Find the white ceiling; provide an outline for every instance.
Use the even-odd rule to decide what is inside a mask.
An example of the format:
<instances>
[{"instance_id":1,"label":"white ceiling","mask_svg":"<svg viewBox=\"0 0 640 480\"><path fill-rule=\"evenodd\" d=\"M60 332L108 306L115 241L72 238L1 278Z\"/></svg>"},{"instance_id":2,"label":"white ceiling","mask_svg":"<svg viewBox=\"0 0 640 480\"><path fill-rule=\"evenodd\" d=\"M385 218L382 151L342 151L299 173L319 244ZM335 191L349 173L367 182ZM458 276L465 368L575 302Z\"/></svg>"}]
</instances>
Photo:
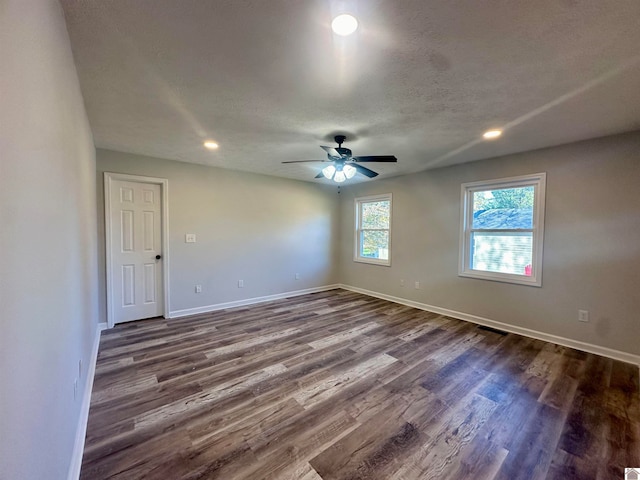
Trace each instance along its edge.
<instances>
[{"instance_id":1,"label":"white ceiling","mask_svg":"<svg viewBox=\"0 0 640 480\"><path fill-rule=\"evenodd\" d=\"M72 45L96 147L316 182L320 164L282 165L280 161L327 158L318 145L334 145L332 135L343 132L354 155L397 155L398 164L367 164L384 177L633 130L640 129L640 0L464 0L359 0L62 0ZM329 26L333 15L345 11L356 14L361 26L351 37L335 37ZM505 127L503 138L492 142L478 140L485 129ZM213 153L202 147L205 138L217 141L221 148ZM359 174L348 183L369 180Z\"/></svg>"}]
</instances>

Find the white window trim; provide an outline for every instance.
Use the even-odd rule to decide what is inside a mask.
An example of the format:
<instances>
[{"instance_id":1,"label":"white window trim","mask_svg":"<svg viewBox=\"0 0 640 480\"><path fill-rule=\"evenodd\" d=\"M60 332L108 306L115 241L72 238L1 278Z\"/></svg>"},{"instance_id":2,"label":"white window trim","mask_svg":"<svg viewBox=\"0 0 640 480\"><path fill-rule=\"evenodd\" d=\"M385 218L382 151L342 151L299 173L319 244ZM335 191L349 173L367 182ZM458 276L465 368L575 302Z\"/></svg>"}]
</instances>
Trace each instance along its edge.
<instances>
[{"instance_id":1,"label":"white window trim","mask_svg":"<svg viewBox=\"0 0 640 480\"><path fill-rule=\"evenodd\" d=\"M459 265L459 276L502 282L540 287L542 286L543 245L544 233L544 219L545 207L546 173L540 173L500 179L465 183L461 187L461 219ZM533 185L536 189L533 220L532 275L528 276L477 270L470 269L470 256L471 226L473 211L471 203L473 197L472 192L503 188L514 188Z\"/></svg>"},{"instance_id":2,"label":"white window trim","mask_svg":"<svg viewBox=\"0 0 640 480\"><path fill-rule=\"evenodd\" d=\"M393 210L392 207L392 194L390 193L355 198L355 217L354 260L355 262L372 264L376 265L387 266L391 266L391 239ZM390 205L389 208L390 212L389 225L388 259L386 260L363 257L359 256L360 248L360 205L363 203L374 202L376 201L389 201Z\"/></svg>"}]
</instances>

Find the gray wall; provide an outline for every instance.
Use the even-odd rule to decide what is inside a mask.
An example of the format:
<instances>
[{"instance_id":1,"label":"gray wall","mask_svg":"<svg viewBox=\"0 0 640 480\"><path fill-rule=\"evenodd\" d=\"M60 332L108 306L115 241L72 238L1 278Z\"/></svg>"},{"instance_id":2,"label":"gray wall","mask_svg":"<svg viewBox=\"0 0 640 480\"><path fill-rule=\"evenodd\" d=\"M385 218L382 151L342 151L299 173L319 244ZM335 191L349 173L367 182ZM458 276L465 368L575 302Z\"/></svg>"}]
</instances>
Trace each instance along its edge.
<instances>
[{"instance_id":1,"label":"gray wall","mask_svg":"<svg viewBox=\"0 0 640 480\"><path fill-rule=\"evenodd\" d=\"M640 352L640 133L636 132L446 168L359 185L346 189L342 195L341 211L340 280L345 284L486 318L567 338L636 354ZM546 216L542 288L464 278L457 276L460 221L460 183L520 175L547 171ZM392 267L376 266L353 262L354 197L393 192ZM578 308L590 311L591 322L586 324L577 322ZM420 291L413 288L415 280L421 283ZM400 287L400 279L406 279L406 287Z\"/></svg>"},{"instance_id":2,"label":"gray wall","mask_svg":"<svg viewBox=\"0 0 640 480\"><path fill-rule=\"evenodd\" d=\"M101 285L101 317L104 321L106 313L104 290L105 272L103 171L167 178L169 183L170 290L171 311L193 308L321 286L336 283L338 224L338 197L336 188L272 177L98 149L97 154L100 277ZM198 242L186 244L185 233L196 233ZM195 294L195 284L202 284L203 293ZM238 288L237 283L242 278L245 288ZM300 273L300 280L295 280L295 273Z\"/></svg>"},{"instance_id":3,"label":"gray wall","mask_svg":"<svg viewBox=\"0 0 640 480\"><path fill-rule=\"evenodd\" d=\"M95 199L95 152L75 69L61 7L56 0L3 0L0 11L0 173L0 478L20 480L65 479L69 469L92 346L97 327L97 281ZM76 401L72 384L78 375L78 360L84 361Z\"/></svg>"}]
</instances>

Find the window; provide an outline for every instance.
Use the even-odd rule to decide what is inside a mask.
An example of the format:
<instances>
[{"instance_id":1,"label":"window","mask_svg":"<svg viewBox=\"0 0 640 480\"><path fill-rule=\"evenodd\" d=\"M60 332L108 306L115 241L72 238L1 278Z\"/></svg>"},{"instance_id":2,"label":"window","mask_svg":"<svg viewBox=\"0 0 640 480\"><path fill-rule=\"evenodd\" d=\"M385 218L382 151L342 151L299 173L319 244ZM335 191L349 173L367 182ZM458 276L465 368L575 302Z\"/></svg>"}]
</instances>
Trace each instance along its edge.
<instances>
[{"instance_id":1,"label":"window","mask_svg":"<svg viewBox=\"0 0 640 480\"><path fill-rule=\"evenodd\" d=\"M355 219L356 227L355 254L354 261L390 266L390 247L391 213L392 198L391 194L355 198Z\"/></svg>"},{"instance_id":2,"label":"window","mask_svg":"<svg viewBox=\"0 0 640 480\"><path fill-rule=\"evenodd\" d=\"M536 286L541 286L542 272L543 232L546 173L488 181L462 184L462 213L461 248L459 266L459 275L469 277Z\"/></svg>"}]
</instances>

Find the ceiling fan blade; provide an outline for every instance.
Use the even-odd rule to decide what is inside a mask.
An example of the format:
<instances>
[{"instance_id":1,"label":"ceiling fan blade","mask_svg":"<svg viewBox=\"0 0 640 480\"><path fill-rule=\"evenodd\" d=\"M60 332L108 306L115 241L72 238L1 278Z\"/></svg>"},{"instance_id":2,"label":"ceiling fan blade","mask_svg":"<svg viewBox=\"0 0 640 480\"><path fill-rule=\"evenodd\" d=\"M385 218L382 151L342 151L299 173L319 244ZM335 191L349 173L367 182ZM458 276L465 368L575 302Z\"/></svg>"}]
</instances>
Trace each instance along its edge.
<instances>
[{"instance_id":1,"label":"ceiling fan blade","mask_svg":"<svg viewBox=\"0 0 640 480\"><path fill-rule=\"evenodd\" d=\"M284 164L297 163L314 163L331 162L328 160L299 160L297 161L286 161L280 162Z\"/></svg>"},{"instance_id":2,"label":"ceiling fan blade","mask_svg":"<svg viewBox=\"0 0 640 480\"><path fill-rule=\"evenodd\" d=\"M331 157L340 159L341 158L342 158L341 154L333 147L323 146L320 147L327 152Z\"/></svg>"},{"instance_id":3,"label":"ceiling fan blade","mask_svg":"<svg viewBox=\"0 0 640 480\"><path fill-rule=\"evenodd\" d=\"M314 178L323 178L324 176L325 175L321 172L323 171L319 172Z\"/></svg>"},{"instance_id":4,"label":"ceiling fan blade","mask_svg":"<svg viewBox=\"0 0 640 480\"><path fill-rule=\"evenodd\" d=\"M392 155L385 155L381 156L362 156L352 157L352 160L358 162L397 162L397 158Z\"/></svg>"},{"instance_id":5,"label":"ceiling fan blade","mask_svg":"<svg viewBox=\"0 0 640 480\"><path fill-rule=\"evenodd\" d=\"M348 165L351 165L357 169L359 173L361 173L366 176L370 178L372 178L378 176L378 173L375 172L363 166L356 163L348 163Z\"/></svg>"}]
</instances>

